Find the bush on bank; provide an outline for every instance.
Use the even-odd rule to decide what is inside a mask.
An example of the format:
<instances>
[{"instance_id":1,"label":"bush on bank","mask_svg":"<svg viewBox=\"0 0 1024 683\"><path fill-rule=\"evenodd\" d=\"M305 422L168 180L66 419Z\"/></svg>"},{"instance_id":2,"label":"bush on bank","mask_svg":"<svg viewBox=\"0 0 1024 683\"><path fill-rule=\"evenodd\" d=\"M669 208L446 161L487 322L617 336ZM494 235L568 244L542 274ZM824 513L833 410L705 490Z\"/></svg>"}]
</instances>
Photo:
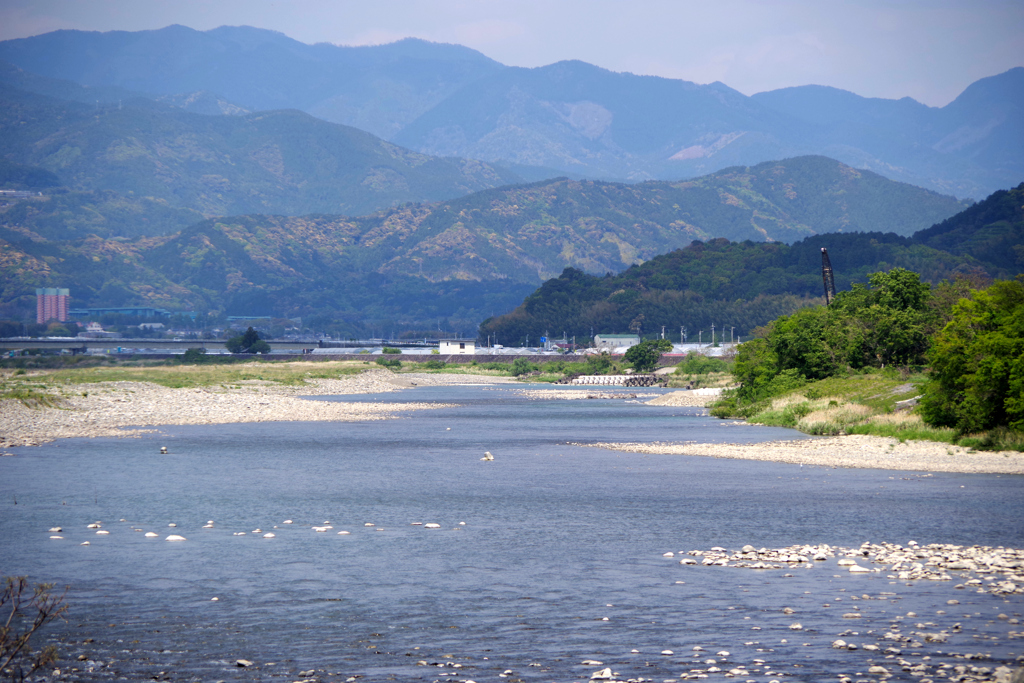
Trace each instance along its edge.
<instances>
[{"instance_id":1,"label":"bush on bank","mask_svg":"<svg viewBox=\"0 0 1024 683\"><path fill-rule=\"evenodd\" d=\"M840 293L830 306L803 310L770 323L757 338L739 346L733 373L741 385L712 406L711 414L720 417L741 417L762 423L796 427L814 434L869 433L907 438L925 438L981 448L1007 448L1021 450L1024 445L1024 281L999 281L984 289L971 288L966 281L943 282L934 291L910 271L895 269L870 276L870 287L855 285L852 291ZM870 377L898 382L871 401L865 396L849 400L827 393L839 389L833 380L853 381ZM917 411L894 417L895 401L924 397ZM931 374L921 372L930 363ZM848 408L852 403L864 409Z\"/></svg>"}]
</instances>

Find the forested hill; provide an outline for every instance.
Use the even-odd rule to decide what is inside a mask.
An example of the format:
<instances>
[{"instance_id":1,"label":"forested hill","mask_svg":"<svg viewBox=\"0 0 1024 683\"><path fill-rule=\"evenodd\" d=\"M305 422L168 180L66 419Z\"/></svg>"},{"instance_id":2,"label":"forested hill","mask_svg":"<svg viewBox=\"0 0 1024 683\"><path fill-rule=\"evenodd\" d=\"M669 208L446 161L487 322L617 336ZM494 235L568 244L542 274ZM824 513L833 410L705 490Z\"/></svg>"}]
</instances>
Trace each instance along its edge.
<instances>
[{"instance_id":1,"label":"forested hill","mask_svg":"<svg viewBox=\"0 0 1024 683\"><path fill-rule=\"evenodd\" d=\"M723 239L695 243L628 269L618 275L594 276L570 268L542 285L511 313L483 321L479 336L514 345L546 333L588 336L593 332L624 333L636 322L647 335L661 331L662 324L677 338L682 325L691 331L735 328L740 335L800 307L822 303L821 247L828 248L838 290L848 289L853 282L865 282L869 273L901 267L920 273L923 279L934 283L961 273L977 277L1012 277L1024 269L1024 183L1013 190L997 192L984 201L939 224L906 238L890 233L836 234L813 236L790 245L749 242L736 243Z\"/></svg>"}]
</instances>

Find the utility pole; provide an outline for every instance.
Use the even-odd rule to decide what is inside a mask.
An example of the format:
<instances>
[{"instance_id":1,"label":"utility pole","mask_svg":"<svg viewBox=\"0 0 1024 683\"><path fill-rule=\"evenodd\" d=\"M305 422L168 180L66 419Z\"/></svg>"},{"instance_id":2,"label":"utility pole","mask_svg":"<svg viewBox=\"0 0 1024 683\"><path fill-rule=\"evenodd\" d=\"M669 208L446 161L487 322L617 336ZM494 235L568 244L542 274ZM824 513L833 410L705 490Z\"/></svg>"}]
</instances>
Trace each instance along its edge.
<instances>
[{"instance_id":1,"label":"utility pole","mask_svg":"<svg viewBox=\"0 0 1024 683\"><path fill-rule=\"evenodd\" d=\"M665 339L665 327L664 325L662 326L661 339Z\"/></svg>"},{"instance_id":2,"label":"utility pole","mask_svg":"<svg viewBox=\"0 0 1024 683\"><path fill-rule=\"evenodd\" d=\"M699 339L698 344L701 345L702 345L702 330L700 330L699 333Z\"/></svg>"},{"instance_id":3,"label":"utility pole","mask_svg":"<svg viewBox=\"0 0 1024 683\"><path fill-rule=\"evenodd\" d=\"M711 344L714 345L715 341L715 326L712 322L711 329Z\"/></svg>"},{"instance_id":4,"label":"utility pole","mask_svg":"<svg viewBox=\"0 0 1024 683\"><path fill-rule=\"evenodd\" d=\"M730 342L733 343L735 342L734 336L734 332L735 328L733 325L730 329Z\"/></svg>"}]
</instances>

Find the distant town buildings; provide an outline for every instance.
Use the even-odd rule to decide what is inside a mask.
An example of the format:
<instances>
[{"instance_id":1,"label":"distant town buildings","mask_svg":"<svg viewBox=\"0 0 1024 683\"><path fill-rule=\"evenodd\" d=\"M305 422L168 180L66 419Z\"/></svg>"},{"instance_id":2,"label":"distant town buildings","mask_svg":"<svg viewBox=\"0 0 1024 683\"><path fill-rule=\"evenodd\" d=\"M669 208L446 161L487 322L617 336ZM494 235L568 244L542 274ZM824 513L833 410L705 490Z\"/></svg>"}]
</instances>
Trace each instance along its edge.
<instances>
[{"instance_id":1,"label":"distant town buildings","mask_svg":"<svg viewBox=\"0 0 1024 683\"><path fill-rule=\"evenodd\" d=\"M68 311L69 289L63 288L40 288L36 290L37 302L37 323L42 324L51 320L66 321L68 317Z\"/></svg>"}]
</instances>

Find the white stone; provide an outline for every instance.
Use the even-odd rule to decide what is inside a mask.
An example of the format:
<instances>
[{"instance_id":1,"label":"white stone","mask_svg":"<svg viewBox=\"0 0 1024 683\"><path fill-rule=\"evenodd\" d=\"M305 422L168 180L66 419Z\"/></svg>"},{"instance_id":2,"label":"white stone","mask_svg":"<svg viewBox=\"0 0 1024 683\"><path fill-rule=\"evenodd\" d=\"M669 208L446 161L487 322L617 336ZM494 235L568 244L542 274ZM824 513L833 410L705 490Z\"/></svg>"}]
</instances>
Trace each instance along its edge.
<instances>
[{"instance_id":1,"label":"white stone","mask_svg":"<svg viewBox=\"0 0 1024 683\"><path fill-rule=\"evenodd\" d=\"M425 525L424 523L424 528L429 529L437 529L441 528L441 525L436 523L426 523Z\"/></svg>"},{"instance_id":2,"label":"white stone","mask_svg":"<svg viewBox=\"0 0 1024 683\"><path fill-rule=\"evenodd\" d=\"M57 526L59 527L53 527L48 530L52 533L58 533L62 532L62 527Z\"/></svg>"},{"instance_id":3,"label":"white stone","mask_svg":"<svg viewBox=\"0 0 1024 683\"><path fill-rule=\"evenodd\" d=\"M52 535L48 538L58 540L63 540L63 537L58 535Z\"/></svg>"},{"instance_id":4,"label":"white stone","mask_svg":"<svg viewBox=\"0 0 1024 683\"><path fill-rule=\"evenodd\" d=\"M351 532L343 530L338 532L338 535L350 535Z\"/></svg>"},{"instance_id":5,"label":"white stone","mask_svg":"<svg viewBox=\"0 0 1024 683\"><path fill-rule=\"evenodd\" d=\"M167 536L165 540L175 542L188 540L184 537L179 535L172 534L172 535Z\"/></svg>"},{"instance_id":6,"label":"white stone","mask_svg":"<svg viewBox=\"0 0 1024 683\"><path fill-rule=\"evenodd\" d=\"M145 532L145 537L151 538L155 537L158 537L158 534L154 532L147 532L146 534Z\"/></svg>"},{"instance_id":7,"label":"white stone","mask_svg":"<svg viewBox=\"0 0 1024 683\"><path fill-rule=\"evenodd\" d=\"M106 530L99 530L95 532L98 535L109 535L110 532Z\"/></svg>"},{"instance_id":8,"label":"white stone","mask_svg":"<svg viewBox=\"0 0 1024 683\"><path fill-rule=\"evenodd\" d=\"M274 538L275 536L276 535L271 532L270 532L263 534L263 538Z\"/></svg>"}]
</instances>

